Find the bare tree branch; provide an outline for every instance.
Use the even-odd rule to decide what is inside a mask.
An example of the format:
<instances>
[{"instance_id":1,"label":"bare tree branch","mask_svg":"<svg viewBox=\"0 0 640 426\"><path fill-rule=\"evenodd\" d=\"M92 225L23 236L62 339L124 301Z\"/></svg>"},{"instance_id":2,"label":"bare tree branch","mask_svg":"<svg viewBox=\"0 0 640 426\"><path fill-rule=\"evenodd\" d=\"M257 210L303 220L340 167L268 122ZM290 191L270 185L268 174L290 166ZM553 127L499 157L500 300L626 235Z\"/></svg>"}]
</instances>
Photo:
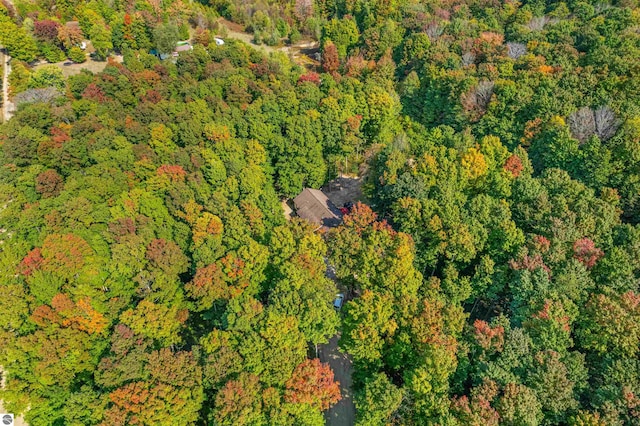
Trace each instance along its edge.
<instances>
[{"instance_id":1,"label":"bare tree branch","mask_svg":"<svg viewBox=\"0 0 640 426\"><path fill-rule=\"evenodd\" d=\"M568 118L568 123L573 137L583 143L591 136L596 134L600 140L605 141L611 138L615 134L619 127L620 123L612 109L608 106L604 106L594 110L588 107L584 107L573 113Z\"/></svg>"},{"instance_id":2,"label":"bare tree branch","mask_svg":"<svg viewBox=\"0 0 640 426\"><path fill-rule=\"evenodd\" d=\"M592 135L596 132L595 118L592 110L588 107L583 107L571 114L568 118L568 123L573 137L583 144Z\"/></svg>"},{"instance_id":3,"label":"bare tree branch","mask_svg":"<svg viewBox=\"0 0 640 426\"><path fill-rule=\"evenodd\" d=\"M44 88L30 89L20 93L15 96L14 99L16 106L26 103L36 103L40 102L45 103L52 103L54 100L63 95L63 93L58 89L53 87Z\"/></svg>"},{"instance_id":4,"label":"bare tree branch","mask_svg":"<svg viewBox=\"0 0 640 426\"><path fill-rule=\"evenodd\" d=\"M476 121L485 113L493 94L494 82L486 80L478 83L477 86L461 96L462 107L469 113L471 121Z\"/></svg>"},{"instance_id":5,"label":"bare tree branch","mask_svg":"<svg viewBox=\"0 0 640 426\"><path fill-rule=\"evenodd\" d=\"M441 25L436 22L431 22L425 26L425 32L429 37L432 41L434 41L438 39L442 34L444 29Z\"/></svg>"},{"instance_id":6,"label":"bare tree branch","mask_svg":"<svg viewBox=\"0 0 640 426\"><path fill-rule=\"evenodd\" d=\"M559 20L555 18L551 18L547 16L541 16L539 17L534 17L528 22L526 26L529 30L534 31L542 31L547 25L551 25L555 24L559 22Z\"/></svg>"},{"instance_id":7,"label":"bare tree branch","mask_svg":"<svg viewBox=\"0 0 640 426\"><path fill-rule=\"evenodd\" d=\"M616 117L614 112L608 106L604 106L599 108L595 110L594 115L596 129L596 133L601 140L605 141L609 139L614 136L620 125L619 121Z\"/></svg>"},{"instance_id":8,"label":"bare tree branch","mask_svg":"<svg viewBox=\"0 0 640 426\"><path fill-rule=\"evenodd\" d=\"M471 52L467 52L462 55L462 66L464 67L469 66L475 63L476 55Z\"/></svg>"},{"instance_id":9,"label":"bare tree branch","mask_svg":"<svg viewBox=\"0 0 640 426\"><path fill-rule=\"evenodd\" d=\"M485 80L480 82L477 87L475 91L475 96L478 104L484 111L490 102L494 87L494 82Z\"/></svg>"},{"instance_id":10,"label":"bare tree branch","mask_svg":"<svg viewBox=\"0 0 640 426\"><path fill-rule=\"evenodd\" d=\"M513 42L509 42L507 43L506 43L508 50L508 56L514 59L517 59L527 53L527 49L525 44L521 43Z\"/></svg>"}]
</instances>

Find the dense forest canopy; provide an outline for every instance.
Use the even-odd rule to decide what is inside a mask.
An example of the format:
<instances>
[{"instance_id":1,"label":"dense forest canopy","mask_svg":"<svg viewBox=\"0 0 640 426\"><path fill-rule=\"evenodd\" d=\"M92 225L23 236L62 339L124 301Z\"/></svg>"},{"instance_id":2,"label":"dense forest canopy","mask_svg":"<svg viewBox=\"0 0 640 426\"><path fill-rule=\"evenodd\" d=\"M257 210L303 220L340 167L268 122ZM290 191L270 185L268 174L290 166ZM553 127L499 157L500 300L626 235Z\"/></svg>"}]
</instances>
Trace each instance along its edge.
<instances>
[{"instance_id":1,"label":"dense forest canopy","mask_svg":"<svg viewBox=\"0 0 640 426\"><path fill-rule=\"evenodd\" d=\"M30 425L156 425L173 423L224 425L323 425L323 412L343 398L353 398L358 426L395 425L636 425L640 423L640 20L637 1L333 1L130 1L18 0L0 7L0 42L13 59L9 90L19 109L0 129L0 355L6 381L1 397L8 412L23 413ZM285 219L280 202L307 187L318 188L339 173L362 173L366 200L353 206L338 227L322 233L306 221ZM267 55L229 36L221 46L213 40L226 34L220 16L243 26L257 42L275 46L307 39L319 42L320 65L304 68L281 51ZM339 333L341 349L353 359L353 395L343 395L330 367L316 359L313 349ZM34 59L87 61L79 44L87 38L94 48L93 60L109 60L101 73L84 71L66 78L57 66L33 67ZM154 53L170 53L177 41L190 39L194 48L162 61ZM342 310L332 306L338 291L348 295ZM109 57L121 53L123 64Z\"/></svg>"}]
</instances>

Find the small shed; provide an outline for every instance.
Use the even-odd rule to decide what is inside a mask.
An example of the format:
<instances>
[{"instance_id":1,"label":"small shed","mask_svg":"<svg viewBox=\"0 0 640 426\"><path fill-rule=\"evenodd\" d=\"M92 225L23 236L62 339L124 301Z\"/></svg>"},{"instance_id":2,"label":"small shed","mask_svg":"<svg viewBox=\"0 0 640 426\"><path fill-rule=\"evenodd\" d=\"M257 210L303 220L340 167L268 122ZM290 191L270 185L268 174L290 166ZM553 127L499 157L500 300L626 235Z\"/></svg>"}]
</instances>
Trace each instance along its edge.
<instances>
[{"instance_id":1,"label":"small shed","mask_svg":"<svg viewBox=\"0 0 640 426\"><path fill-rule=\"evenodd\" d=\"M322 191L310 188L305 188L298 196L294 198L294 204L297 215L301 218L316 224L320 227L327 228L334 227L340 224L341 220L341 213Z\"/></svg>"},{"instance_id":2,"label":"small shed","mask_svg":"<svg viewBox=\"0 0 640 426\"><path fill-rule=\"evenodd\" d=\"M178 57L180 52L186 52L192 50L193 50L193 46L187 42L179 42L176 47L174 51L172 53L172 57Z\"/></svg>"},{"instance_id":3,"label":"small shed","mask_svg":"<svg viewBox=\"0 0 640 426\"><path fill-rule=\"evenodd\" d=\"M182 45L177 45L175 49L175 52L183 52L193 50L193 46L189 44L180 44Z\"/></svg>"}]
</instances>

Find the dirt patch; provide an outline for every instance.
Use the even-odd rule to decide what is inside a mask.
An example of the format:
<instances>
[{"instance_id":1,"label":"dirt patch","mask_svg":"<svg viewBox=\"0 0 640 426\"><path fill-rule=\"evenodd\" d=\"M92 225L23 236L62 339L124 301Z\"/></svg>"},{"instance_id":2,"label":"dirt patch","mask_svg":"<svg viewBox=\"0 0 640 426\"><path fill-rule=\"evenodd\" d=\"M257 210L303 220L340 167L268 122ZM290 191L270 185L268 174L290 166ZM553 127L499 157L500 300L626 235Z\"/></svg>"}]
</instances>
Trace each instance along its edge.
<instances>
[{"instance_id":1,"label":"dirt patch","mask_svg":"<svg viewBox=\"0 0 640 426\"><path fill-rule=\"evenodd\" d=\"M218 21L221 24L229 30L240 33L246 33L244 26L240 24L233 22L221 17Z\"/></svg>"},{"instance_id":2,"label":"dirt patch","mask_svg":"<svg viewBox=\"0 0 640 426\"><path fill-rule=\"evenodd\" d=\"M2 103L2 121L7 122L12 116L15 109L15 105L13 103L9 98L9 84L8 77L11 71L10 57L6 55L2 52L0 52L0 57L2 61L2 69L3 73L2 88L3 92L2 94L3 98Z\"/></svg>"},{"instance_id":3,"label":"dirt patch","mask_svg":"<svg viewBox=\"0 0 640 426\"><path fill-rule=\"evenodd\" d=\"M309 40L304 40L289 46L268 46L264 44L255 44L253 40L253 34L245 31L242 25L220 18L217 22L226 29L226 34L225 38L237 39L251 46L255 49L263 52L267 54L280 51L288 55L293 61L302 66L309 69L314 68L320 65L315 58L315 53L319 51L319 45L317 41Z\"/></svg>"},{"instance_id":4,"label":"dirt patch","mask_svg":"<svg viewBox=\"0 0 640 426\"><path fill-rule=\"evenodd\" d=\"M293 210L289 204L288 199L287 201L286 199L281 201L281 205L285 217L288 221L292 219L293 214Z\"/></svg>"},{"instance_id":5,"label":"dirt patch","mask_svg":"<svg viewBox=\"0 0 640 426\"><path fill-rule=\"evenodd\" d=\"M325 412L325 418L327 426L351 426L355 424L355 406L353 402L352 388L352 362L348 355L341 353L338 348L339 334L331 339L327 344L322 345L318 345L318 355L321 362L328 363L334 372L335 380L339 382L342 398L338 403Z\"/></svg>"},{"instance_id":6,"label":"dirt patch","mask_svg":"<svg viewBox=\"0 0 640 426\"><path fill-rule=\"evenodd\" d=\"M70 76L79 74L83 68L94 73L101 73L109 63L109 61L95 61L89 58L88 58L86 62L78 64L68 61L64 61L51 64L52 63L43 62L39 63L32 68L35 70L47 66L53 65L61 69L65 78ZM122 63L124 58L120 55L113 55L110 59L118 63Z\"/></svg>"},{"instance_id":7,"label":"dirt patch","mask_svg":"<svg viewBox=\"0 0 640 426\"><path fill-rule=\"evenodd\" d=\"M266 53L270 53L283 50L283 47L272 46L268 46L264 44L257 44L253 42L253 34L246 32L241 24L234 23L223 18L220 18L218 21L220 25L224 27L226 31L226 38L230 38L239 40L247 44L251 45L254 49L262 51Z\"/></svg>"},{"instance_id":8,"label":"dirt patch","mask_svg":"<svg viewBox=\"0 0 640 426\"><path fill-rule=\"evenodd\" d=\"M334 205L339 208L344 206L347 203L365 202L365 198L362 191L362 178L343 175L327 183L322 189L322 190Z\"/></svg>"}]
</instances>

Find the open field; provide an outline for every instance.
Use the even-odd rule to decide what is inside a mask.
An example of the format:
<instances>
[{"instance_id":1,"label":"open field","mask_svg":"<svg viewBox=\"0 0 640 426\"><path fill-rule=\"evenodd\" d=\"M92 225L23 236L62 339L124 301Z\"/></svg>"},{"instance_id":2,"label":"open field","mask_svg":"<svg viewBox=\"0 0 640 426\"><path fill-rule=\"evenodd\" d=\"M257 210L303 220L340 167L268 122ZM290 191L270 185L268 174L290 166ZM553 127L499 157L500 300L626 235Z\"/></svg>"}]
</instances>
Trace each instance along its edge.
<instances>
[{"instance_id":1,"label":"open field","mask_svg":"<svg viewBox=\"0 0 640 426\"><path fill-rule=\"evenodd\" d=\"M229 21L221 17L218 21L226 30L227 36L225 37L236 39L250 45L255 49L268 54L275 52L283 52L289 56L293 61L306 68L313 68L321 64L312 57L318 51L319 47L318 42L311 40L304 40L289 46L268 46L264 44L255 44L253 41L253 34L244 31L241 25Z\"/></svg>"},{"instance_id":2,"label":"open field","mask_svg":"<svg viewBox=\"0 0 640 426\"><path fill-rule=\"evenodd\" d=\"M102 72L109 62L107 61L95 61L89 58L88 58L86 62L78 64L74 63L69 60L51 64L47 62L42 62L34 66L33 69L36 70L45 66L53 65L61 69L65 77L79 74L83 68L95 73ZM119 63L123 63L123 57L120 55L113 55L111 59Z\"/></svg>"}]
</instances>

